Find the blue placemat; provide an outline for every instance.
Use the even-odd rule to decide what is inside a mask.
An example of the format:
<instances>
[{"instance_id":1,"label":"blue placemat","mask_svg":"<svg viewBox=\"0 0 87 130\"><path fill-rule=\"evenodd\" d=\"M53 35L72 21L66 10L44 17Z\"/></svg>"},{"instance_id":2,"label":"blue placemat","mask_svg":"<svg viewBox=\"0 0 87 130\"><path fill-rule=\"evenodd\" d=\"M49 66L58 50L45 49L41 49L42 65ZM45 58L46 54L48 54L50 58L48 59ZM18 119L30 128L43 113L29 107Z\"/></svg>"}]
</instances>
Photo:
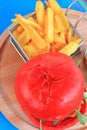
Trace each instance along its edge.
<instances>
[{"instance_id":1,"label":"blue placemat","mask_svg":"<svg viewBox=\"0 0 87 130\"><path fill-rule=\"evenodd\" d=\"M0 130L18 130L15 126L8 121L8 119L6 119L6 118L0 111Z\"/></svg>"},{"instance_id":2,"label":"blue placemat","mask_svg":"<svg viewBox=\"0 0 87 130\"><path fill-rule=\"evenodd\" d=\"M0 34L2 34L7 27L11 24L11 19L14 18L14 14L19 13L23 15L27 14L34 11L35 5L35 1L37 0L27 0L29 1L21 0L0 0ZM19 130L9 122L0 111L0 130ZM86 0L78 0L75 5L72 6L72 9L85 12L86 10L87 12L87 4ZM61 7L66 8L68 7L73 0L57 0L59 3Z\"/></svg>"}]
</instances>

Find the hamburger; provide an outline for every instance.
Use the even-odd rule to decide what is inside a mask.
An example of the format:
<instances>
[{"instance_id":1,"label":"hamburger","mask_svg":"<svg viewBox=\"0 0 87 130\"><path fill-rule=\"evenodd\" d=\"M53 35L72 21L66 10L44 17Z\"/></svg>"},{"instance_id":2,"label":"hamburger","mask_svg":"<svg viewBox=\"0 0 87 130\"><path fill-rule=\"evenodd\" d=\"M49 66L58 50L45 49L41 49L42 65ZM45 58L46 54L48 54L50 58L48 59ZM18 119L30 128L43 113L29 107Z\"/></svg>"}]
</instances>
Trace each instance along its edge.
<instances>
[{"instance_id":1,"label":"hamburger","mask_svg":"<svg viewBox=\"0 0 87 130\"><path fill-rule=\"evenodd\" d=\"M86 106L87 94L85 90L84 78L80 69L72 58L63 54L56 52L51 52L43 54L31 59L26 63L22 66L17 75L15 83L15 92L18 100L23 110L32 122L42 130L43 127L43 130L64 130L69 127L72 126L79 120L82 125L83 125L87 122L87 118L84 114L86 110Z\"/></svg>"}]
</instances>

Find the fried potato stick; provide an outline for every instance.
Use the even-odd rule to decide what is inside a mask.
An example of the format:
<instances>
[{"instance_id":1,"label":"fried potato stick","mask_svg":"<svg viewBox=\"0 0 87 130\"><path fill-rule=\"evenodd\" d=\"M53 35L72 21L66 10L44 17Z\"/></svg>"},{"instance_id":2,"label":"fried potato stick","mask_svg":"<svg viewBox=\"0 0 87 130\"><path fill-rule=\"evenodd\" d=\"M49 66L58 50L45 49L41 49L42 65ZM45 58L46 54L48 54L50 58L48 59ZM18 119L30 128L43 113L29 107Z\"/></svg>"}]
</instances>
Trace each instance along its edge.
<instances>
[{"instance_id":1,"label":"fried potato stick","mask_svg":"<svg viewBox=\"0 0 87 130\"><path fill-rule=\"evenodd\" d=\"M48 0L48 3L49 5L53 10L55 14L59 14L59 16L62 12L62 9L61 8L57 2L56 0Z\"/></svg>"},{"instance_id":2,"label":"fried potato stick","mask_svg":"<svg viewBox=\"0 0 87 130\"><path fill-rule=\"evenodd\" d=\"M27 32L30 36L32 40L38 48L42 49L46 49L49 48L50 50L50 46L48 42L45 42L45 41L38 33L32 26L28 24L27 20L22 17L19 17L18 22L19 22L22 27L23 25L23 27Z\"/></svg>"},{"instance_id":3,"label":"fried potato stick","mask_svg":"<svg viewBox=\"0 0 87 130\"><path fill-rule=\"evenodd\" d=\"M64 47L64 48L59 51L60 52L65 54L69 56L75 52L78 48L78 44L74 42L71 42Z\"/></svg>"},{"instance_id":4,"label":"fried potato stick","mask_svg":"<svg viewBox=\"0 0 87 130\"><path fill-rule=\"evenodd\" d=\"M25 31L18 37L18 42L23 46L27 44L31 39L29 34Z\"/></svg>"},{"instance_id":5,"label":"fried potato stick","mask_svg":"<svg viewBox=\"0 0 87 130\"><path fill-rule=\"evenodd\" d=\"M28 20L20 15L18 14L16 14L16 19L12 19L12 22L17 23L19 23L20 19L23 21L24 21L28 24L31 25L37 29L43 31L43 30L40 25L35 22L36 21L30 20L28 18Z\"/></svg>"},{"instance_id":6,"label":"fried potato stick","mask_svg":"<svg viewBox=\"0 0 87 130\"><path fill-rule=\"evenodd\" d=\"M36 14L36 18L39 25L43 27L44 25L44 19L45 11L44 6L42 1L37 1L35 10Z\"/></svg>"},{"instance_id":7,"label":"fried potato stick","mask_svg":"<svg viewBox=\"0 0 87 130\"><path fill-rule=\"evenodd\" d=\"M46 14L45 17L46 15L45 20L45 32L44 30L45 33L46 41L50 43L54 42L53 41L54 29L54 15L53 10L49 7L48 6Z\"/></svg>"}]
</instances>

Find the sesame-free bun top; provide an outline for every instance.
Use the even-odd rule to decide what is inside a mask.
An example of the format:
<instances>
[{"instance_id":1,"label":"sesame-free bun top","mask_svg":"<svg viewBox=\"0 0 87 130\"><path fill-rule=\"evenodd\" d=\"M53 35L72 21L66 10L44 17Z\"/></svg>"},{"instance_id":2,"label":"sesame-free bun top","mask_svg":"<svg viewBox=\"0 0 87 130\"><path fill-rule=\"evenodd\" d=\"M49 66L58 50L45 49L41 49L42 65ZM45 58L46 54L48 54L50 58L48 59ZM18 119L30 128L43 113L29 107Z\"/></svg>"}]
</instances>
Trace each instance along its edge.
<instances>
[{"instance_id":1,"label":"sesame-free bun top","mask_svg":"<svg viewBox=\"0 0 87 130\"><path fill-rule=\"evenodd\" d=\"M68 117L79 105L83 97L84 87L85 89L84 83L84 79L82 73L78 67L73 59L63 54L55 52L48 52L50 53L43 54L31 59L26 63L22 66L17 75L15 85L15 90L17 98L22 108L26 114L29 113L36 118L41 119L52 121L57 119L58 120L62 120Z\"/></svg>"}]
</instances>

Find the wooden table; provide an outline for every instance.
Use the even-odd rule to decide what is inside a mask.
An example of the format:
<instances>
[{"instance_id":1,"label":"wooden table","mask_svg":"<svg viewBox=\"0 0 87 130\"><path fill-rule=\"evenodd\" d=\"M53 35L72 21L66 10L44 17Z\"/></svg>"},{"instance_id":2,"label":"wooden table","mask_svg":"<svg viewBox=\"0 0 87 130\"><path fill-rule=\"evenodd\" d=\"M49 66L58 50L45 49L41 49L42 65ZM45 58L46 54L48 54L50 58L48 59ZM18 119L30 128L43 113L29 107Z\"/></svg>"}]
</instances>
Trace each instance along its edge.
<instances>
[{"instance_id":1,"label":"wooden table","mask_svg":"<svg viewBox=\"0 0 87 130\"><path fill-rule=\"evenodd\" d=\"M37 128L33 127L33 125L24 113L22 111L17 101L14 90L14 85L15 77L19 69L24 62L23 61L12 46L11 45L9 41L9 35L7 30L1 35L0 40L0 109L3 113L9 120L10 121L16 126L20 129L23 130L37 130ZM79 54L74 58L77 63L78 61L78 60L83 58L83 55L86 48L87 50L87 16L85 16L83 20L79 23L78 28L79 32L83 35L85 41L83 46L82 47L82 53ZM73 10L69 11L69 19L73 22L71 23L75 23L77 19L81 16L82 12L72 11ZM69 130L87 130L87 126L84 127L79 125L79 123L72 128L66 129ZM84 75L85 81L86 87L87 85L87 71L84 67L82 63L81 66L81 68ZM29 125L30 122L32 125Z\"/></svg>"}]
</instances>

